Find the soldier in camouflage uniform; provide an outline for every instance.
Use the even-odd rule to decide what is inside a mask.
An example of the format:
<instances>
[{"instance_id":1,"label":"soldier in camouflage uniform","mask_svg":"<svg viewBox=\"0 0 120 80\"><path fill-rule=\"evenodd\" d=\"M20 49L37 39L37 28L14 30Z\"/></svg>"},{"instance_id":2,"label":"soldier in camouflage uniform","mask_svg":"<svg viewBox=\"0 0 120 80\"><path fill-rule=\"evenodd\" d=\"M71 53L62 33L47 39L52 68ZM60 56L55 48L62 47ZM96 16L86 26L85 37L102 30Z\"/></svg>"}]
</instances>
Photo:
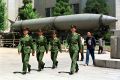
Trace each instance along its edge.
<instances>
[{"instance_id":1,"label":"soldier in camouflage uniform","mask_svg":"<svg viewBox=\"0 0 120 80\"><path fill-rule=\"evenodd\" d=\"M42 71L40 70L43 69L45 64L42 60L44 55L45 50L47 54L48 53L48 49L47 40L45 36L43 36L43 33L41 29L40 28L37 32L38 36L36 39L35 44L36 42L36 55L38 63L38 71Z\"/></svg>"},{"instance_id":2,"label":"soldier in camouflage uniform","mask_svg":"<svg viewBox=\"0 0 120 80\"><path fill-rule=\"evenodd\" d=\"M58 64L57 58L58 52L58 51L62 52L61 47L61 43L59 37L58 39L55 31L53 31L52 34L52 39L50 40L51 52L51 59L53 62L53 64L52 69L56 68Z\"/></svg>"},{"instance_id":3,"label":"soldier in camouflage uniform","mask_svg":"<svg viewBox=\"0 0 120 80\"><path fill-rule=\"evenodd\" d=\"M70 75L75 74L73 73L78 72L79 68L78 69L77 58L81 48L80 37L81 36L77 33L76 32L76 26L72 25L71 28L71 33L68 37L67 42L68 40L69 50L70 56L72 61L71 64Z\"/></svg>"},{"instance_id":4,"label":"soldier in camouflage uniform","mask_svg":"<svg viewBox=\"0 0 120 80\"><path fill-rule=\"evenodd\" d=\"M20 39L18 47L18 51L19 55L21 52L22 57L23 69L23 70L22 74L26 74L28 68L28 72L32 71L31 70L31 64L30 66L29 61L31 50L32 48L32 55L34 56L35 49L33 43L32 37L28 35L29 30L27 29L29 28L24 28L23 31L23 35Z\"/></svg>"}]
</instances>

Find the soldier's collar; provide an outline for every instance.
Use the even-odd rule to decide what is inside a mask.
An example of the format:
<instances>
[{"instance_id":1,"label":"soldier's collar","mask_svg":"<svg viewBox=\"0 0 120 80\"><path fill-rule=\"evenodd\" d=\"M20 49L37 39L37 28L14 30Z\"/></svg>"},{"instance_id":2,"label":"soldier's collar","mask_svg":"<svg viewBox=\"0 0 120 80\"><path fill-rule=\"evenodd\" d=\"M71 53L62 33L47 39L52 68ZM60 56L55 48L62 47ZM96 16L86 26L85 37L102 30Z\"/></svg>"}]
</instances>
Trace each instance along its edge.
<instances>
[{"instance_id":1,"label":"soldier's collar","mask_svg":"<svg viewBox=\"0 0 120 80\"><path fill-rule=\"evenodd\" d=\"M43 35L38 36L41 37L43 37Z\"/></svg>"},{"instance_id":2,"label":"soldier's collar","mask_svg":"<svg viewBox=\"0 0 120 80\"><path fill-rule=\"evenodd\" d=\"M27 35L24 35L24 37L29 37L28 33Z\"/></svg>"},{"instance_id":3,"label":"soldier's collar","mask_svg":"<svg viewBox=\"0 0 120 80\"><path fill-rule=\"evenodd\" d=\"M56 37L54 38L52 38L56 40L58 38Z\"/></svg>"},{"instance_id":4,"label":"soldier's collar","mask_svg":"<svg viewBox=\"0 0 120 80\"><path fill-rule=\"evenodd\" d=\"M75 32L71 34L75 35L77 33Z\"/></svg>"}]
</instances>

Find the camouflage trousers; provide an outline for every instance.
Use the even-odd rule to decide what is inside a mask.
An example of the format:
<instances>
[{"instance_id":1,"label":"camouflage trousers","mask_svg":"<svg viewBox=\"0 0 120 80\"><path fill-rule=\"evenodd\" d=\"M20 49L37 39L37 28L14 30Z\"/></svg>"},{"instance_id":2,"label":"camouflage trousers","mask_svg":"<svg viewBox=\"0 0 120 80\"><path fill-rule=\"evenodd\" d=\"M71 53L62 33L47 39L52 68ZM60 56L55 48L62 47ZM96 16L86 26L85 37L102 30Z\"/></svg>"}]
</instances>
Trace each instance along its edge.
<instances>
[{"instance_id":1,"label":"camouflage trousers","mask_svg":"<svg viewBox=\"0 0 120 80\"><path fill-rule=\"evenodd\" d=\"M51 51L51 59L53 63L53 67L58 66L56 64L58 63L57 59L58 51Z\"/></svg>"},{"instance_id":2,"label":"camouflage trousers","mask_svg":"<svg viewBox=\"0 0 120 80\"><path fill-rule=\"evenodd\" d=\"M38 52L36 56L37 58L38 64L38 68L42 68L42 67L44 64L45 63L41 60L43 60L44 52Z\"/></svg>"},{"instance_id":3,"label":"camouflage trousers","mask_svg":"<svg viewBox=\"0 0 120 80\"><path fill-rule=\"evenodd\" d=\"M77 60L78 56L78 51L77 50L75 51L76 50L68 52L70 53L71 63L71 67L70 71L74 73L78 68Z\"/></svg>"},{"instance_id":4,"label":"camouflage trousers","mask_svg":"<svg viewBox=\"0 0 120 80\"><path fill-rule=\"evenodd\" d=\"M22 59L23 67L22 71L26 72L29 66L30 66L29 63L30 53L22 53Z\"/></svg>"}]
</instances>

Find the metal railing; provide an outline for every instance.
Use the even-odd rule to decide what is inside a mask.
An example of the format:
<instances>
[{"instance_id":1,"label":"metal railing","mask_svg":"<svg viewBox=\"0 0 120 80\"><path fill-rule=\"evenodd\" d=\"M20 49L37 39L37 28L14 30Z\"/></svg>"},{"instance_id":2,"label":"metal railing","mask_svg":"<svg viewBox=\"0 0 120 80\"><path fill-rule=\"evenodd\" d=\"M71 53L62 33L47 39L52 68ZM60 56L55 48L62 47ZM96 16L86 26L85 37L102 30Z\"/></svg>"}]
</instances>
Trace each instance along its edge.
<instances>
[{"instance_id":1,"label":"metal railing","mask_svg":"<svg viewBox=\"0 0 120 80\"><path fill-rule=\"evenodd\" d=\"M0 47L16 47L18 45L19 41L19 39L0 39Z\"/></svg>"},{"instance_id":2,"label":"metal railing","mask_svg":"<svg viewBox=\"0 0 120 80\"><path fill-rule=\"evenodd\" d=\"M0 39L0 47L16 47L19 43L19 39ZM63 42L63 46L66 47L67 47L67 44L64 40ZM104 41L104 46L106 43L109 44L111 43L109 42L105 42ZM97 46L98 45L98 41L96 41ZM85 43L85 45L86 45L86 44Z\"/></svg>"}]
</instances>

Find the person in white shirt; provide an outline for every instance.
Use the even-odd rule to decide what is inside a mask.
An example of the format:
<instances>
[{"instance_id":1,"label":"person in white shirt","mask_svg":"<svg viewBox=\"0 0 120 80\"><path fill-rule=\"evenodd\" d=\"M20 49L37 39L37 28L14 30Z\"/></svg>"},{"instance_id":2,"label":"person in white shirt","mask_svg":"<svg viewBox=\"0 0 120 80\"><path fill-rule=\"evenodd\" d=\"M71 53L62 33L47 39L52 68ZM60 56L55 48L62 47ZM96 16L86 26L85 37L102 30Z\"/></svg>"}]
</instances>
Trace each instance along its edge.
<instances>
[{"instance_id":1,"label":"person in white shirt","mask_svg":"<svg viewBox=\"0 0 120 80\"><path fill-rule=\"evenodd\" d=\"M80 54L81 52L81 57L80 61L83 61L84 59L84 38L82 37L80 37L81 49ZM79 61L79 52L78 55L77 61Z\"/></svg>"},{"instance_id":2,"label":"person in white shirt","mask_svg":"<svg viewBox=\"0 0 120 80\"><path fill-rule=\"evenodd\" d=\"M85 60L84 59L84 39L85 38L81 37L81 61Z\"/></svg>"},{"instance_id":3,"label":"person in white shirt","mask_svg":"<svg viewBox=\"0 0 120 80\"><path fill-rule=\"evenodd\" d=\"M99 47L98 54L102 54L103 52L103 41L102 37L100 38L99 39Z\"/></svg>"}]
</instances>

